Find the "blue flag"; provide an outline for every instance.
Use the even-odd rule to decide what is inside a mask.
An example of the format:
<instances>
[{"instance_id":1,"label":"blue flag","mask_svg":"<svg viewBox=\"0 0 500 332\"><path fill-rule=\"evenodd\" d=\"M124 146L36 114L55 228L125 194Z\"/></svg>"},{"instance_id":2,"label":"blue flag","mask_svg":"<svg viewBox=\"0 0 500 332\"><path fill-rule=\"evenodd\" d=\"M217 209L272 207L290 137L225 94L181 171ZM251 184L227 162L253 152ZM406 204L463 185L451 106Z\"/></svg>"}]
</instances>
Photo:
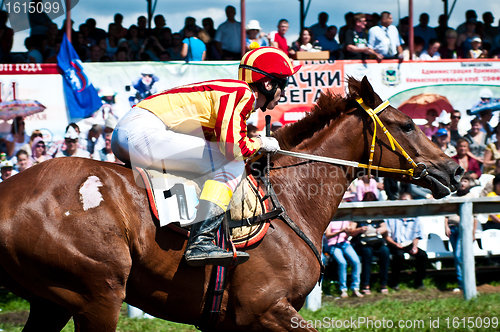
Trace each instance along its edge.
<instances>
[{"instance_id":1,"label":"blue flag","mask_svg":"<svg viewBox=\"0 0 500 332\"><path fill-rule=\"evenodd\" d=\"M58 65L63 72L64 80L64 91L71 120L85 118L90 116L102 106L102 102L95 88L89 80L84 71L80 58L67 38L65 33L63 39L57 59Z\"/></svg>"}]
</instances>

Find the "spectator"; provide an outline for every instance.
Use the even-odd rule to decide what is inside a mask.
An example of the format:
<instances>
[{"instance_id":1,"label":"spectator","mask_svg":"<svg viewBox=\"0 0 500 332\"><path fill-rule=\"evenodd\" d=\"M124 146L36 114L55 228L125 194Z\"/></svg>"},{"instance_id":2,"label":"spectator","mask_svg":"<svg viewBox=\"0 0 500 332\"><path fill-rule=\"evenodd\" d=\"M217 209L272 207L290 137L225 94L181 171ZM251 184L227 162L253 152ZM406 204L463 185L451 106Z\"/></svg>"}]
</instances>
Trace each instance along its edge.
<instances>
[{"instance_id":1,"label":"spectator","mask_svg":"<svg viewBox=\"0 0 500 332\"><path fill-rule=\"evenodd\" d=\"M392 178L386 177L384 177L383 183L384 185L384 189L388 200L397 200L400 198L400 194L404 192L410 192L411 190L411 185L408 183L402 183Z\"/></svg>"},{"instance_id":2,"label":"spectator","mask_svg":"<svg viewBox=\"0 0 500 332\"><path fill-rule=\"evenodd\" d=\"M179 34L180 32L182 38L185 38L184 34L184 30L186 26L191 25L193 25L195 28L195 34L196 36L201 29L200 27L196 25L196 19L193 17L186 17L185 20L184 28L179 31Z\"/></svg>"},{"instance_id":3,"label":"spectator","mask_svg":"<svg viewBox=\"0 0 500 332\"><path fill-rule=\"evenodd\" d=\"M28 51L27 53L26 60L27 63L43 63L43 57L40 51L41 47L41 45L39 39L35 39L34 37L29 37L25 39L25 46Z\"/></svg>"},{"instance_id":4,"label":"spectator","mask_svg":"<svg viewBox=\"0 0 500 332\"><path fill-rule=\"evenodd\" d=\"M215 43L215 37L216 31L214 27L214 23L212 18L208 17L202 20L203 30L205 30L209 37L208 41L206 42L207 52L207 59L210 60L220 60L221 57L216 48Z\"/></svg>"},{"instance_id":5,"label":"spectator","mask_svg":"<svg viewBox=\"0 0 500 332\"><path fill-rule=\"evenodd\" d=\"M337 32L337 27L333 25L328 27L325 33L317 38L317 42L323 51L329 51L330 55L330 60L335 60L342 59L343 55L339 43L335 40L335 36Z\"/></svg>"},{"instance_id":6,"label":"spectator","mask_svg":"<svg viewBox=\"0 0 500 332\"><path fill-rule=\"evenodd\" d=\"M420 60L426 60L424 61L434 60L438 60L442 59L438 51L440 47L441 46L439 41L436 38L429 40L427 50L423 51L421 55L420 56Z\"/></svg>"},{"instance_id":7,"label":"spectator","mask_svg":"<svg viewBox=\"0 0 500 332\"><path fill-rule=\"evenodd\" d=\"M406 45L406 47L408 47L409 41L409 37L408 33L409 29L409 18L410 17L406 16L400 19L397 27L400 35L403 41L404 45Z\"/></svg>"},{"instance_id":8,"label":"spectator","mask_svg":"<svg viewBox=\"0 0 500 332\"><path fill-rule=\"evenodd\" d=\"M30 138L25 131L25 123L23 118L19 116L12 121L10 134L5 138L5 142L7 150L7 159L12 159L15 155L24 145L29 144Z\"/></svg>"},{"instance_id":9,"label":"spectator","mask_svg":"<svg viewBox=\"0 0 500 332\"><path fill-rule=\"evenodd\" d=\"M432 139L432 136L437 132L438 128L438 127L434 126L433 124L438 116L437 110L433 108L429 108L426 113L426 117L427 123L424 125L419 125L419 127L429 139Z\"/></svg>"},{"instance_id":10,"label":"spectator","mask_svg":"<svg viewBox=\"0 0 500 332\"><path fill-rule=\"evenodd\" d=\"M486 147L484 154L483 167L483 174L495 174L495 165L498 160L500 160L500 124L498 124L495 129L496 139L494 142L490 142Z\"/></svg>"},{"instance_id":11,"label":"spectator","mask_svg":"<svg viewBox=\"0 0 500 332\"><path fill-rule=\"evenodd\" d=\"M312 33L312 38L317 39L325 34L328 28L327 22L328 22L329 17L327 13L325 12L321 12L318 16L318 22L313 25L309 28Z\"/></svg>"},{"instance_id":12,"label":"spectator","mask_svg":"<svg viewBox=\"0 0 500 332\"><path fill-rule=\"evenodd\" d=\"M349 12L344 15L345 22L346 24L339 29L339 41L341 45L343 45L345 41L345 35L347 31L348 30L353 28L355 24L354 19L354 14L353 12Z\"/></svg>"},{"instance_id":13,"label":"spectator","mask_svg":"<svg viewBox=\"0 0 500 332\"><path fill-rule=\"evenodd\" d=\"M181 54L183 44L182 42L181 35L178 33L174 33L172 36L172 46L165 50L169 53L169 54L172 61L180 60L184 60Z\"/></svg>"},{"instance_id":14,"label":"spectator","mask_svg":"<svg viewBox=\"0 0 500 332\"><path fill-rule=\"evenodd\" d=\"M443 128L440 128L436 133L437 145L447 156L451 157L456 156L457 152L455 147L449 143L449 134L447 130Z\"/></svg>"},{"instance_id":15,"label":"spectator","mask_svg":"<svg viewBox=\"0 0 500 332\"><path fill-rule=\"evenodd\" d=\"M14 170L14 166L12 162L9 160L5 160L7 161L2 161L0 164L0 182L2 182L9 178L13 175L17 174L17 171Z\"/></svg>"},{"instance_id":16,"label":"spectator","mask_svg":"<svg viewBox=\"0 0 500 332\"><path fill-rule=\"evenodd\" d=\"M498 33L498 27L492 26L494 22L494 17L492 13L488 11L489 12L484 12L482 16L484 25L484 35L487 36L492 42Z\"/></svg>"},{"instance_id":17,"label":"spectator","mask_svg":"<svg viewBox=\"0 0 500 332\"><path fill-rule=\"evenodd\" d=\"M122 25L123 19L123 15L119 14L121 13L116 13L114 16L114 23L117 29L116 36L118 39L125 38L127 35L127 29Z\"/></svg>"},{"instance_id":18,"label":"spectator","mask_svg":"<svg viewBox=\"0 0 500 332\"><path fill-rule=\"evenodd\" d=\"M104 56L104 52L99 45L95 45L91 47L90 52L90 57L88 60L88 62L100 62L101 58Z\"/></svg>"},{"instance_id":19,"label":"spectator","mask_svg":"<svg viewBox=\"0 0 500 332\"><path fill-rule=\"evenodd\" d=\"M160 36L158 39L161 45L164 49L166 49L171 46L172 38L172 32L170 28L167 27L163 27L160 32Z\"/></svg>"},{"instance_id":20,"label":"spectator","mask_svg":"<svg viewBox=\"0 0 500 332\"><path fill-rule=\"evenodd\" d=\"M487 182L483 188L480 194L481 197L483 197L487 196L490 192L494 191L493 180ZM500 173L500 159L497 159L495 162L495 169L493 175L494 176L499 175Z\"/></svg>"},{"instance_id":21,"label":"spectator","mask_svg":"<svg viewBox=\"0 0 500 332\"><path fill-rule=\"evenodd\" d=\"M193 25L187 25L184 30L185 39L183 41L183 47L181 51L181 57L185 58L186 62L193 61L201 61L205 60L206 54L206 48L205 43L196 37L196 27Z\"/></svg>"},{"instance_id":22,"label":"spectator","mask_svg":"<svg viewBox=\"0 0 500 332\"><path fill-rule=\"evenodd\" d=\"M458 128L458 125L460 121L461 117L461 115L460 111L456 110L454 110L451 115L450 132L450 143L454 146L456 147L458 138L459 139L463 137L459 134Z\"/></svg>"},{"instance_id":23,"label":"spectator","mask_svg":"<svg viewBox=\"0 0 500 332\"><path fill-rule=\"evenodd\" d=\"M51 157L55 157L55 155L62 151L63 151L67 148L64 139L52 143L52 144L48 150L47 149L47 154ZM67 133L70 127L71 127L75 130L79 136L80 134L80 130L79 126L75 123L71 122L73 123L68 124L65 129L65 134ZM77 147L81 149L85 149L83 148L85 147L78 143Z\"/></svg>"},{"instance_id":24,"label":"spectator","mask_svg":"<svg viewBox=\"0 0 500 332\"><path fill-rule=\"evenodd\" d=\"M454 293L463 290L462 257L462 245L460 240L459 231L460 215L453 215L445 218L445 232L453 249L454 261L458 284L459 287L454 289ZM473 186L474 180L469 174L464 174L461 180L461 185L459 190L450 196L455 197L466 197L475 198L474 194L470 192L470 188ZM475 231L477 227L477 220L475 217L472 233L473 240L475 240Z\"/></svg>"},{"instance_id":25,"label":"spectator","mask_svg":"<svg viewBox=\"0 0 500 332\"><path fill-rule=\"evenodd\" d=\"M84 35L80 32L77 32L76 35L77 36L76 40L72 40L72 45L77 53L81 61L86 62L90 57L90 50L91 49L87 48Z\"/></svg>"},{"instance_id":26,"label":"spectator","mask_svg":"<svg viewBox=\"0 0 500 332\"><path fill-rule=\"evenodd\" d=\"M475 22L477 19L477 12L476 14L475 10L467 10L465 14L466 20L465 18L465 22L464 22L457 27L457 34L459 34L463 33L467 31L467 25L469 21L469 20L473 19Z\"/></svg>"},{"instance_id":27,"label":"spectator","mask_svg":"<svg viewBox=\"0 0 500 332\"><path fill-rule=\"evenodd\" d=\"M480 47L484 54L484 57L488 57L489 53L492 49L492 46L494 42L489 36L484 33L484 25L482 22L478 21L476 24L475 32L478 34L480 39L481 39L481 43Z\"/></svg>"},{"instance_id":28,"label":"spectator","mask_svg":"<svg viewBox=\"0 0 500 332\"><path fill-rule=\"evenodd\" d=\"M478 180L481 175L481 172L479 164L477 160L471 156L469 149L469 141L465 138L461 138L457 140L457 145L456 149L458 154L452 157L466 172L470 173L473 178Z\"/></svg>"},{"instance_id":29,"label":"spectator","mask_svg":"<svg viewBox=\"0 0 500 332\"><path fill-rule=\"evenodd\" d=\"M33 142L32 148L31 163L33 165L35 165L44 161L51 159L52 157L47 154L47 152L45 144L42 137L36 137Z\"/></svg>"},{"instance_id":30,"label":"spectator","mask_svg":"<svg viewBox=\"0 0 500 332\"><path fill-rule=\"evenodd\" d=\"M117 34L118 30L117 26L113 23L110 23L108 27L108 35L106 39L105 38L106 44L105 55L110 56L108 57L113 58L118 48L118 39Z\"/></svg>"},{"instance_id":31,"label":"spectator","mask_svg":"<svg viewBox=\"0 0 500 332\"><path fill-rule=\"evenodd\" d=\"M498 215L489 215L488 220L483 226L483 230L492 229L500 229L500 214L496 214ZM487 193L487 197L495 197L500 196L500 174L497 174L494 178L492 184L493 182L493 189L488 195Z\"/></svg>"},{"instance_id":32,"label":"spectator","mask_svg":"<svg viewBox=\"0 0 500 332\"><path fill-rule=\"evenodd\" d=\"M133 25L129 27L126 38L128 42L129 49L131 53L132 59L137 60L139 51L144 42L144 40L139 38L138 35L138 30L137 26Z\"/></svg>"},{"instance_id":33,"label":"spectator","mask_svg":"<svg viewBox=\"0 0 500 332\"><path fill-rule=\"evenodd\" d=\"M66 149L63 151L59 151L54 157L75 157L90 158L90 153L83 149L78 148L79 133L71 126L70 126L67 131L65 135L65 141Z\"/></svg>"},{"instance_id":34,"label":"spectator","mask_svg":"<svg viewBox=\"0 0 500 332\"><path fill-rule=\"evenodd\" d=\"M368 47L368 40L367 35L365 31L366 24L367 22L365 14L361 13L354 14L354 27L347 30L345 36L345 59L364 59L371 55L379 60L383 60L383 55L375 52L373 48Z\"/></svg>"},{"instance_id":35,"label":"spectator","mask_svg":"<svg viewBox=\"0 0 500 332\"><path fill-rule=\"evenodd\" d=\"M0 63L11 63L11 51L13 44L13 38L14 34L13 30L6 25L9 17L8 11L0 10Z\"/></svg>"},{"instance_id":36,"label":"spectator","mask_svg":"<svg viewBox=\"0 0 500 332\"><path fill-rule=\"evenodd\" d=\"M419 25L414 26L414 34L415 36L419 36L424 39L425 43L425 48L429 48L429 41L432 39L437 39L437 36L435 31L434 28L428 26L429 20L429 15L426 13L422 13L419 18Z\"/></svg>"},{"instance_id":37,"label":"spectator","mask_svg":"<svg viewBox=\"0 0 500 332\"><path fill-rule=\"evenodd\" d=\"M226 14L227 20L218 27L215 38L216 46L218 51L222 56L223 60L241 60L241 23L235 20L236 11L235 7L231 6L226 6Z\"/></svg>"},{"instance_id":38,"label":"spectator","mask_svg":"<svg viewBox=\"0 0 500 332\"><path fill-rule=\"evenodd\" d=\"M359 291L360 284L361 264L358 256L354 250L348 239L348 237L356 227L356 224L348 221L331 221L326 231L326 236L328 243L328 252L336 261L341 294L341 298L345 298L348 297L347 288L347 261L351 265L352 269L351 277L352 275L351 289L355 297L364 297Z\"/></svg>"},{"instance_id":39,"label":"spectator","mask_svg":"<svg viewBox=\"0 0 500 332\"><path fill-rule=\"evenodd\" d=\"M442 45L445 45L447 36L446 35L447 31L450 29L455 30L448 26L448 16L445 14L440 14L438 20L438 26L434 28L435 34L436 32L436 37Z\"/></svg>"},{"instance_id":40,"label":"spectator","mask_svg":"<svg viewBox=\"0 0 500 332\"><path fill-rule=\"evenodd\" d=\"M161 45L156 37L152 36L145 40L138 53L139 60L146 61L159 61L159 56L162 51L164 51L163 47Z\"/></svg>"},{"instance_id":41,"label":"spectator","mask_svg":"<svg viewBox=\"0 0 500 332\"><path fill-rule=\"evenodd\" d=\"M414 52L411 58L413 60L421 60L420 56L421 56L424 49L425 42L421 37L417 36L414 39L414 48L413 50ZM403 60L406 61L410 60L410 52L409 48L406 44L404 47L403 54Z\"/></svg>"},{"instance_id":42,"label":"spectator","mask_svg":"<svg viewBox=\"0 0 500 332\"><path fill-rule=\"evenodd\" d=\"M357 224L357 228L351 231L353 246L361 259L362 263L361 284L361 292L365 295L371 295L370 285L371 269L374 254L379 257L379 281L382 294L388 294L387 284L388 280L388 272L390 256L389 250L383 237L387 230L385 222L381 220L369 220ZM372 192L368 192L362 201L378 201Z\"/></svg>"},{"instance_id":43,"label":"spectator","mask_svg":"<svg viewBox=\"0 0 500 332\"><path fill-rule=\"evenodd\" d=\"M35 40L39 36L43 36L47 31L50 24L53 23L47 12L43 10L43 5L42 0L30 0L29 4L33 3L33 7L30 6L28 12L24 11L24 15L28 14L28 18L30 29L30 37L35 37ZM39 8L38 4L42 5L42 11L36 10L31 10L31 8Z\"/></svg>"},{"instance_id":44,"label":"spectator","mask_svg":"<svg viewBox=\"0 0 500 332\"><path fill-rule=\"evenodd\" d=\"M464 32L458 35L457 43L457 47L461 48L464 55L468 55L470 50L472 47L472 39L476 37L480 37L476 32L475 34L476 23L477 23L476 19L469 19L467 22L467 30Z\"/></svg>"},{"instance_id":45,"label":"spectator","mask_svg":"<svg viewBox=\"0 0 500 332\"><path fill-rule=\"evenodd\" d=\"M482 41L480 37L474 37L471 42L471 48L469 51L468 58L476 59L479 58L486 58L487 56L487 51L481 49Z\"/></svg>"},{"instance_id":46,"label":"spectator","mask_svg":"<svg viewBox=\"0 0 500 332\"><path fill-rule=\"evenodd\" d=\"M112 151L111 146L112 132L110 133L106 133L105 136L105 147L93 153L92 157L94 160L98 160L107 162L118 163L122 164L124 163L117 159Z\"/></svg>"},{"instance_id":47,"label":"spectator","mask_svg":"<svg viewBox=\"0 0 500 332\"><path fill-rule=\"evenodd\" d=\"M254 125L250 123L248 124L247 125L247 137L252 138L258 137L259 136L258 132L258 128Z\"/></svg>"},{"instance_id":48,"label":"spectator","mask_svg":"<svg viewBox=\"0 0 500 332\"><path fill-rule=\"evenodd\" d=\"M151 36L153 36L160 40L162 35L162 30L166 25L166 21L163 15L159 14L154 17L155 28L153 28L151 32Z\"/></svg>"},{"instance_id":49,"label":"spectator","mask_svg":"<svg viewBox=\"0 0 500 332\"><path fill-rule=\"evenodd\" d=\"M489 123L492 118L492 110L490 109L486 109L488 110L484 110L479 113L479 118L481 125L481 131L485 133L486 133L488 138L492 136L494 133L493 129ZM492 98L488 98L486 102L489 103L491 99ZM487 98L482 98L483 101Z\"/></svg>"},{"instance_id":50,"label":"spectator","mask_svg":"<svg viewBox=\"0 0 500 332\"><path fill-rule=\"evenodd\" d=\"M364 197L367 192L371 192L374 193L378 201L379 196L380 198L380 193L377 187L377 181L370 175L362 175L358 180L356 184L357 190L357 197L358 201L362 201Z\"/></svg>"},{"instance_id":51,"label":"spectator","mask_svg":"<svg viewBox=\"0 0 500 332\"><path fill-rule=\"evenodd\" d=\"M141 39L145 40L151 36L151 32L150 31L147 27L147 20L145 16L139 16L137 22L138 31L138 35L139 39Z\"/></svg>"},{"instance_id":52,"label":"spectator","mask_svg":"<svg viewBox=\"0 0 500 332\"><path fill-rule=\"evenodd\" d=\"M418 247L418 242L423 236L420 218L411 218L389 219L385 221L387 225L387 232L385 237L392 255L391 265L392 277L392 288L399 291L400 273L405 260L404 253L407 253L416 258L416 273L414 282L414 286L418 289L426 289L423 283L426 273L427 253ZM411 200L412 198L408 192L401 195L401 200Z\"/></svg>"},{"instance_id":53,"label":"spectator","mask_svg":"<svg viewBox=\"0 0 500 332\"><path fill-rule=\"evenodd\" d=\"M95 124L90 128L90 129L87 135L87 151L92 155L93 155L95 150L95 146L97 142L101 137L103 133L103 129L101 125Z\"/></svg>"},{"instance_id":54,"label":"spectator","mask_svg":"<svg viewBox=\"0 0 500 332\"><path fill-rule=\"evenodd\" d=\"M269 46L269 43L267 37L266 37L260 33L261 29L259 22L260 21L254 20L250 20L247 25L246 28L247 37L246 40L246 50L247 52L257 47L254 47L250 48L251 43L257 43L252 46L254 46L258 45L258 47Z\"/></svg>"},{"instance_id":55,"label":"spectator","mask_svg":"<svg viewBox=\"0 0 500 332\"><path fill-rule=\"evenodd\" d=\"M442 43L440 49L439 47L439 52L441 56L442 59L457 59L464 58L463 53L461 48L457 48L456 45L457 39L457 35L456 31L452 29L448 29L445 34L445 39L446 39L445 43Z\"/></svg>"},{"instance_id":56,"label":"spectator","mask_svg":"<svg viewBox=\"0 0 500 332\"><path fill-rule=\"evenodd\" d=\"M292 45L289 51L290 57L297 59L297 52L310 52L315 50L319 45L316 41L312 39L312 33L309 28L304 28L301 32L298 40L292 43Z\"/></svg>"},{"instance_id":57,"label":"spectator","mask_svg":"<svg viewBox=\"0 0 500 332\"><path fill-rule=\"evenodd\" d=\"M28 153L24 150L20 150L16 153L17 165L17 171L20 172L21 172L32 166L31 163Z\"/></svg>"},{"instance_id":58,"label":"spectator","mask_svg":"<svg viewBox=\"0 0 500 332\"><path fill-rule=\"evenodd\" d=\"M284 19L281 19L278 23L278 31L274 31L270 33L268 38L272 47L278 48L282 50L287 54L289 53L289 49L287 41L285 37L285 35L289 28L289 24L288 20Z\"/></svg>"},{"instance_id":59,"label":"spectator","mask_svg":"<svg viewBox=\"0 0 500 332\"><path fill-rule=\"evenodd\" d=\"M477 117L471 120L471 128L464 137L469 143L469 149L473 156L478 162L482 163L487 144L491 143L490 142L489 138L486 132L481 130L483 128L479 118Z\"/></svg>"},{"instance_id":60,"label":"spectator","mask_svg":"<svg viewBox=\"0 0 500 332\"><path fill-rule=\"evenodd\" d=\"M96 27L96 23L95 19L91 18L88 18L85 23L88 27L89 28L89 32L88 36L96 42L102 39L106 38L106 34L105 30Z\"/></svg>"},{"instance_id":61,"label":"spectator","mask_svg":"<svg viewBox=\"0 0 500 332\"><path fill-rule=\"evenodd\" d=\"M368 39L368 46L373 49L378 53L384 56L385 59L393 59L399 57L403 58L401 41L402 41L397 28L392 23L393 21L391 13L384 11L381 15L381 24L373 27L369 30Z\"/></svg>"}]
</instances>

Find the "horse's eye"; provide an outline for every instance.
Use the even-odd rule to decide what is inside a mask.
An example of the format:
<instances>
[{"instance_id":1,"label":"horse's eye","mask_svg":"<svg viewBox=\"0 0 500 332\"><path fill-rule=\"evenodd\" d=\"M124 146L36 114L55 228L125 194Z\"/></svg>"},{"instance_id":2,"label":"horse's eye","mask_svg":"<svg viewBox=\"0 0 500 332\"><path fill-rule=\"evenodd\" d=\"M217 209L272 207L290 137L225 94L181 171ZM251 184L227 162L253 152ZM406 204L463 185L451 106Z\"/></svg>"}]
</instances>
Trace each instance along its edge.
<instances>
[{"instance_id":1,"label":"horse's eye","mask_svg":"<svg viewBox=\"0 0 500 332\"><path fill-rule=\"evenodd\" d=\"M407 133L413 130L414 130L414 126L413 123L408 123L402 126L402 130Z\"/></svg>"}]
</instances>

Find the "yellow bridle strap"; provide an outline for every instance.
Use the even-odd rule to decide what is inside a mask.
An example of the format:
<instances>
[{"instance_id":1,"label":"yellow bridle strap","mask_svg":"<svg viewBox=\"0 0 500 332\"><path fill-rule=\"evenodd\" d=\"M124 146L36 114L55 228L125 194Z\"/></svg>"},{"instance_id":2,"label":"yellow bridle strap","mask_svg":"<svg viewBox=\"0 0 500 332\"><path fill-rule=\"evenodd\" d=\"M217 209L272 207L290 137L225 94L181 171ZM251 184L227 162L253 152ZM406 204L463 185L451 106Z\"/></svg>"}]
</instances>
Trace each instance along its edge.
<instances>
[{"instance_id":1,"label":"yellow bridle strap","mask_svg":"<svg viewBox=\"0 0 500 332\"><path fill-rule=\"evenodd\" d=\"M387 168L375 166L372 166L375 145L377 124L378 123L389 141L392 149L394 151L396 147L401 152L408 162L410 164L415 168L417 168L417 165L404 149L399 144L386 128L380 119L377 114L382 111L390 105L388 99L373 110L369 106L365 104L362 98L357 98L356 100L358 103L367 113L372 119L374 123L374 132L372 140L372 144L370 150L370 155L368 165L360 164L360 167L364 167L368 169L369 174L372 168L377 170L390 172L397 173L408 174L413 176L414 169L406 170Z\"/></svg>"}]
</instances>

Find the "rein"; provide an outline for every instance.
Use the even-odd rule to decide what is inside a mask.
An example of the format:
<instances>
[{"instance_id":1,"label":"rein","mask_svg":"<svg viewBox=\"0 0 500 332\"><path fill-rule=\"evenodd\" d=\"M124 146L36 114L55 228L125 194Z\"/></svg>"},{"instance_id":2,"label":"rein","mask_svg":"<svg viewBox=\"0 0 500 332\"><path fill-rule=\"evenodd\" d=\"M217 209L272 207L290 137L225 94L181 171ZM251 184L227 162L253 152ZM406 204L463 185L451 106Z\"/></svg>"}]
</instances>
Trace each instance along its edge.
<instances>
[{"instance_id":1,"label":"rein","mask_svg":"<svg viewBox=\"0 0 500 332\"><path fill-rule=\"evenodd\" d=\"M290 156L316 161L339 165L349 166L359 168L367 168L369 174L372 169L380 171L409 175L415 179L420 179L428 174L425 164L421 163L416 164L413 160L390 133L379 118L378 114L387 108L390 104L388 100L387 100L381 104L374 110L365 104L362 98L357 98L356 100L372 119L374 123L374 133L373 135L368 164L359 163L357 162L308 154L283 150L278 150L277 153ZM376 139L377 135L377 122L390 142L393 152L397 148L413 168L407 169L388 168L372 165ZM424 168L418 177L414 175L415 170L417 169L420 164Z\"/></svg>"}]
</instances>

